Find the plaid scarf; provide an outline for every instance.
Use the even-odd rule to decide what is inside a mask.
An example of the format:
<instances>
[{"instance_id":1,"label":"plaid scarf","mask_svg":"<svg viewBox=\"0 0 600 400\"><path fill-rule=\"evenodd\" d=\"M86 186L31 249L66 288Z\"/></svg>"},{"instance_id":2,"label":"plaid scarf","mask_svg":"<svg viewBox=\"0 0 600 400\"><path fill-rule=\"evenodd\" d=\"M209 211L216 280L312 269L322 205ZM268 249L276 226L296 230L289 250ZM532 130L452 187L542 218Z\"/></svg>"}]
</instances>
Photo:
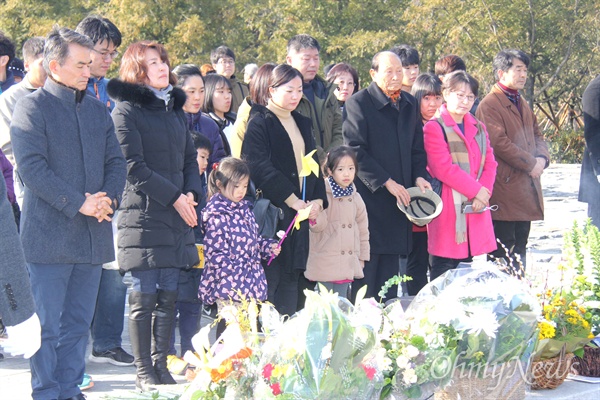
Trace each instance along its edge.
<instances>
[{"instance_id":1,"label":"plaid scarf","mask_svg":"<svg viewBox=\"0 0 600 400\"><path fill-rule=\"evenodd\" d=\"M518 91L518 90L511 89L498 82L497 85L498 87L517 108L520 114L521 112L521 97Z\"/></svg>"},{"instance_id":2,"label":"plaid scarf","mask_svg":"<svg viewBox=\"0 0 600 400\"><path fill-rule=\"evenodd\" d=\"M446 125L441 116L436 119L441 126L445 134L450 151L453 164L457 165L468 174L470 174L469 154L463 137L454 131L453 127ZM455 227L455 238L457 245L467 241L466 226L466 217L462 210L462 204L469 199L465 196L452 188L453 201L455 209L456 218ZM477 180L481 177L485 161L486 151L486 139L484 131L480 122L477 122L478 131L474 138L482 155L478 173Z\"/></svg>"},{"instance_id":3,"label":"plaid scarf","mask_svg":"<svg viewBox=\"0 0 600 400\"><path fill-rule=\"evenodd\" d=\"M391 105L395 108L399 110L399 101L401 94L401 90L396 91L392 92L382 89L382 91L390 100Z\"/></svg>"}]
</instances>

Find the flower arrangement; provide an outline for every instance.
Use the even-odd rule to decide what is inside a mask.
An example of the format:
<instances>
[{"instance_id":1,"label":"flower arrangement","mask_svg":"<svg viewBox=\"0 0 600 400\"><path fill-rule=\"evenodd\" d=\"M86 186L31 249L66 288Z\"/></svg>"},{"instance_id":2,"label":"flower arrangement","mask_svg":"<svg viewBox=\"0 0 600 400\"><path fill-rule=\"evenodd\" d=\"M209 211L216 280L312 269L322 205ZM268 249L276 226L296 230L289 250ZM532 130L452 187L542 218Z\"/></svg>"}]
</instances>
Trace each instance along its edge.
<instances>
[{"instance_id":1,"label":"flower arrangement","mask_svg":"<svg viewBox=\"0 0 600 400\"><path fill-rule=\"evenodd\" d=\"M563 348L566 353L573 353L583 356L583 348L594 336L591 331L590 319L592 315L577 302L576 296L571 292L563 292L559 290L548 289L542 296L543 315L538 323L539 333L539 338L534 355L535 360L552 358L559 356Z\"/></svg>"},{"instance_id":2,"label":"flower arrangement","mask_svg":"<svg viewBox=\"0 0 600 400\"><path fill-rule=\"evenodd\" d=\"M268 399L362 398L367 399L377 397L381 389L383 380L376 356L377 344L374 330L360 314L347 300L341 299L334 293L328 293L322 286L319 293L306 290L307 298L305 308L283 325L277 336L267 339L263 346L262 369L262 381L255 386L255 398Z\"/></svg>"},{"instance_id":3,"label":"flower arrangement","mask_svg":"<svg viewBox=\"0 0 600 400\"><path fill-rule=\"evenodd\" d=\"M487 263L473 268L460 268L449 271L423 288L415 298L407 310L406 315L411 328L411 335L423 336L426 342L438 344L438 352L433 352L424 365L429 365L431 376L438 385L445 385L441 395L450 398L468 398L476 391L481 398L519 398L525 391L523 377L527 368L527 362L534 343L538 317L540 310L538 301L530 292L528 286L516 278L498 270L496 266Z\"/></svg>"}]
</instances>

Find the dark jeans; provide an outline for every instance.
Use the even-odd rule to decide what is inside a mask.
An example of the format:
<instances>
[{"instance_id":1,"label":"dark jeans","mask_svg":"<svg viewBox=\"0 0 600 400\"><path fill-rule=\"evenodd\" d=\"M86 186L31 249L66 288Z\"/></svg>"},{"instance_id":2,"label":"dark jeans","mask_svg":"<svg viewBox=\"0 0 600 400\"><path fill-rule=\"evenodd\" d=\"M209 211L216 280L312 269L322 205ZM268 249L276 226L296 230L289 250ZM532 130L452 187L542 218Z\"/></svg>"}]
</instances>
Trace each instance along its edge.
<instances>
[{"instance_id":1,"label":"dark jeans","mask_svg":"<svg viewBox=\"0 0 600 400\"><path fill-rule=\"evenodd\" d=\"M125 304L127 287L123 282L123 278L118 270L113 270L103 269L102 271L94 317L91 328L91 333L93 341L93 350L96 352L102 352L113 349L117 347L121 347L122 341L121 337L123 332Z\"/></svg>"},{"instance_id":2,"label":"dark jeans","mask_svg":"<svg viewBox=\"0 0 600 400\"><path fill-rule=\"evenodd\" d=\"M508 266L509 260L509 256L513 260L512 265L516 273L520 274L524 274L526 267L526 249L531 225L531 221L493 221L494 230L496 238L506 247L504 248L498 244L498 249L490 254L493 258L504 258Z\"/></svg>"},{"instance_id":3,"label":"dark jeans","mask_svg":"<svg viewBox=\"0 0 600 400\"><path fill-rule=\"evenodd\" d=\"M600 201L597 201L599 202L593 204L589 203L588 204L588 217L592 219L591 220L592 224L599 228L600 230Z\"/></svg>"},{"instance_id":4,"label":"dark jeans","mask_svg":"<svg viewBox=\"0 0 600 400\"><path fill-rule=\"evenodd\" d=\"M268 288L268 301L272 303L280 314L292 316L296 312L298 299L298 280L300 271L285 272L281 266L276 264L265 268L265 272Z\"/></svg>"},{"instance_id":5,"label":"dark jeans","mask_svg":"<svg viewBox=\"0 0 600 400\"><path fill-rule=\"evenodd\" d=\"M42 330L41 347L30 360L32 390L32 398L38 400L72 398L80 393L78 386L82 381L85 367L85 354L102 271L101 265L79 264L40 264L28 263L28 268L30 276L32 292L36 305L36 311L40 319Z\"/></svg>"},{"instance_id":6,"label":"dark jeans","mask_svg":"<svg viewBox=\"0 0 600 400\"><path fill-rule=\"evenodd\" d=\"M472 262L472 257L464 259L455 259L431 255L431 264L430 281L432 281L443 274L448 270L455 269L462 262Z\"/></svg>"},{"instance_id":7,"label":"dark jeans","mask_svg":"<svg viewBox=\"0 0 600 400\"><path fill-rule=\"evenodd\" d=\"M202 303L200 302L188 302L176 301L175 321L172 328L171 343L169 354L176 355L175 342L175 331L177 323L175 322L178 321L180 335L181 357L188 351L194 351L191 340L194 335L200 330L200 314Z\"/></svg>"},{"instance_id":8,"label":"dark jeans","mask_svg":"<svg viewBox=\"0 0 600 400\"><path fill-rule=\"evenodd\" d=\"M387 280L400 272L400 257L396 254L392 255L388 254L370 254L370 261L366 262L363 270L364 278L355 280L352 284L351 296L352 302L355 302L357 293L359 289L366 285L367 287L365 298L372 297L379 299L378 293ZM383 300L384 301L397 297L398 292L397 286L392 286Z\"/></svg>"},{"instance_id":9,"label":"dark jeans","mask_svg":"<svg viewBox=\"0 0 600 400\"><path fill-rule=\"evenodd\" d=\"M144 293L157 293L158 290L169 291L177 291L178 286L180 269L176 268L157 268L149 270L140 270L142 271L135 270L131 272L133 284L131 290Z\"/></svg>"},{"instance_id":10,"label":"dark jeans","mask_svg":"<svg viewBox=\"0 0 600 400\"><path fill-rule=\"evenodd\" d=\"M413 244L412 250L407 259L407 264L406 275L412 277L412 280L406 283L408 294L410 296L415 296L428 282L427 277L427 273L430 268L429 255L427 250L428 242L427 230L422 232L412 232Z\"/></svg>"}]
</instances>

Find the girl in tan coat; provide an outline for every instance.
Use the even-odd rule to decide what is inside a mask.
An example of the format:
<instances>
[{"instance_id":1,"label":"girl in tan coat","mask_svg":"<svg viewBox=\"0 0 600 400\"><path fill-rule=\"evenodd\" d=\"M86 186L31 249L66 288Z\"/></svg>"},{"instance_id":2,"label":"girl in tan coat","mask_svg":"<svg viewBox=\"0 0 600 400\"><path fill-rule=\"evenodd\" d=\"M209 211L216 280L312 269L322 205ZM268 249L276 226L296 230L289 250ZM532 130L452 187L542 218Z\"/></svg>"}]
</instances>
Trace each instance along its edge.
<instances>
[{"instance_id":1,"label":"girl in tan coat","mask_svg":"<svg viewBox=\"0 0 600 400\"><path fill-rule=\"evenodd\" d=\"M328 153L324 168L326 176L326 190L329 207L320 213L316 221L311 221L310 236L310 250L305 275L307 279L321 283L328 289L337 293L341 297L347 298L347 293L351 282L356 278L363 278L363 272L364 262L369 260L370 255L368 221L365 203L353 184L356 172L357 161L355 151L347 146L339 146Z\"/></svg>"}]
</instances>

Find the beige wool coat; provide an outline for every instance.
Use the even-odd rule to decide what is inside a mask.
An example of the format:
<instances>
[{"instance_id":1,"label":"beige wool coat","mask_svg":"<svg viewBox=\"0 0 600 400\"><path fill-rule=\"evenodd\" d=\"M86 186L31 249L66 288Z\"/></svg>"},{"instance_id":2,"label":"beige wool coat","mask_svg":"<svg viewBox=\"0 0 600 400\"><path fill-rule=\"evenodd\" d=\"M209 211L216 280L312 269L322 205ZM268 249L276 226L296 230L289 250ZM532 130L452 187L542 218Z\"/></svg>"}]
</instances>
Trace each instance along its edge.
<instances>
[{"instance_id":1,"label":"beige wool coat","mask_svg":"<svg viewBox=\"0 0 600 400\"><path fill-rule=\"evenodd\" d=\"M329 207L320 213L315 224L310 229L310 245L305 277L312 281L326 282L359 279L364 277L363 272L364 262L370 260L369 232L366 205L355 187L352 195L333 199L332 191L328 179L324 179Z\"/></svg>"},{"instance_id":2,"label":"beige wool coat","mask_svg":"<svg viewBox=\"0 0 600 400\"><path fill-rule=\"evenodd\" d=\"M536 117L526 101L522 98L522 114L517 108L507 97L498 86L494 85L491 91L481 102L476 113L476 117L485 124L498 166L493 192L490 204L498 204L498 210L492 213L493 220L504 221L527 221L544 220L544 210L541 183L540 178L533 179L529 174L536 164L536 157L542 157L549 161L550 157L547 145L539 128Z\"/></svg>"}]
</instances>

